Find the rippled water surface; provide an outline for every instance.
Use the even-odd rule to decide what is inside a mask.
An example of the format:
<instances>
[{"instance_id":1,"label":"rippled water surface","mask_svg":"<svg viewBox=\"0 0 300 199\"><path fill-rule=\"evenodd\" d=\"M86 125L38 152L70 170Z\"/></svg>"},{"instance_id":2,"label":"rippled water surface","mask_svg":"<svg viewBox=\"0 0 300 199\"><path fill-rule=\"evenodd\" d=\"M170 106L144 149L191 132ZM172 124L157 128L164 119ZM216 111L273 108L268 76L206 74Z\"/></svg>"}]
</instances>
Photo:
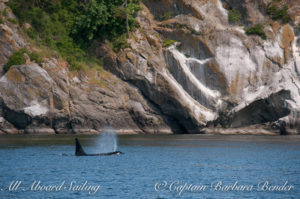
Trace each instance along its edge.
<instances>
[{"instance_id":1,"label":"rippled water surface","mask_svg":"<svg viewBox=\"0 0 300 199\"><path fill-rule=\"evenodd\" d=\"M300 198L300 138L296 136L224 136L190 135L128 136L118 136L118 149L126 154L118 156L96 157L74 157L74 136L23 136L0 136L0 198L143 198L147 199L158 198ZM94 152L96 136L78 136L86 152ZM276 186L286 190L271 190ZM40 190L46 188L50 189L51 185L53 190ZM13 186L20 182L19 186ZM263 186L265 182L269 186Z\"/></svg>"}]
</instances>

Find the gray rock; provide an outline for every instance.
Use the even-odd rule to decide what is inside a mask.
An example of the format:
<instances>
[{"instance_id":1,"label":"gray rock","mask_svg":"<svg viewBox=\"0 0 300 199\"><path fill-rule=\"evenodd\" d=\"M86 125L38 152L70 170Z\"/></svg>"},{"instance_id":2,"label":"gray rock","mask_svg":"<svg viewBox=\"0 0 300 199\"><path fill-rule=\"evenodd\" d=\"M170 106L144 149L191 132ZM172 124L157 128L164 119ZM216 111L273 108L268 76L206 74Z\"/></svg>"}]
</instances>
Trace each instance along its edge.
<instances>
[{"instance_id":1,"label":"gray rock","mask_svg":"<svg viewBox=\"0 0 300 199\"><path fill-rule=\"evenodd\" d=\"M114 88L101 88L100 86L91 84L88 76L82 74L83 81L78 85L70 85L68 74L61 68L57 65L53 68L46 68L48 71L35 64L27 65L13 66L0 80L0 89L1 87L0 99L2 103L1 108L1 115L16 128L24 131L24 133L33 134L39 134L44 133L51 134L56 133L60 134L71 133L100 133L105 126L109 125L121 132L147 132L156 133L160 132L160 126L166 133L167 126L161 116L153 110L139 93L138 90L127 84L123 83L111 74L106 74L111 76L112 81L115 81L115 85L109 85ZM141 110L138 115L132 114L134 107L130 99L139 100L139 107ZM7 128L2 125L0 129ZM56 73L50 71L56 69ZM170 129L167 133L171 133Z\"/></svg>"},{"instance_id":2,"label":"gray rock","mask_svg":"<svg viewBox=\"0 0 300 199\"><path fill-rule=\"evenodd\" d=\"M45 59L42 67L31 63L11 67L9 71L0 78L0 133L61 134L75 133L84 134L99 134L108 124L121 134L136 133L175 133L266 134L270 135L287 134L299 134L300 124L300 75L299 44L299 31L296 27L298 18L294 16L292 22L283 26L279 24L266 25L264 30L267 34L266 41L255 35L246 35L242 27L228 23L226 10L215 1L202 1L180 0L175 2L167 0L159 2L145 0L141 10L137 15L137 21L141 27L134 31L128 40L129 48L114 53L107 43L94 42L89 50L94 51L96 56L103 58L105 71L92 71L69 72L67 63L51 58ZM19 33L16 25L9 24L6 19L0 26L0 73L7 60L15 50L26 46L26 42ZM243 15L243 22L248 25L265 22L263 9L271 0L255 1L227 0L227 5L240 10ZM177 15L163 21L154 21L169 12ZM177 40L174 45L168 46L162 45L168 39ZM291 8L288 13L297 14Z\"/></svg>"}]
</instances>

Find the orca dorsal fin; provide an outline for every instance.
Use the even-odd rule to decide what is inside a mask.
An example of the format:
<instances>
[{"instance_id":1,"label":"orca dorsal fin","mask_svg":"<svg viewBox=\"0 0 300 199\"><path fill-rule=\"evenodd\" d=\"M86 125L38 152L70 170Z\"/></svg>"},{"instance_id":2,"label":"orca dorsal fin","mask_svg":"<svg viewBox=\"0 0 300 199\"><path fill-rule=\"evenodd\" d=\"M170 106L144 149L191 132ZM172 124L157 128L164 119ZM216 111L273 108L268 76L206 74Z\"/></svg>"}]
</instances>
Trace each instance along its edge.
<instances>
[{"instance_id":1,"label":"orca dorsal fin","mask_svg":"<svg viewBox=\"0 0 300 199\"><path fill-rule=\"evenodd\" d=\"M79 140L76 138L75 137L76 146L76 150L75 155L78 156L85 156L86 154L83 149L80 143L79 144Z\"/></svg>"}]
</instances>

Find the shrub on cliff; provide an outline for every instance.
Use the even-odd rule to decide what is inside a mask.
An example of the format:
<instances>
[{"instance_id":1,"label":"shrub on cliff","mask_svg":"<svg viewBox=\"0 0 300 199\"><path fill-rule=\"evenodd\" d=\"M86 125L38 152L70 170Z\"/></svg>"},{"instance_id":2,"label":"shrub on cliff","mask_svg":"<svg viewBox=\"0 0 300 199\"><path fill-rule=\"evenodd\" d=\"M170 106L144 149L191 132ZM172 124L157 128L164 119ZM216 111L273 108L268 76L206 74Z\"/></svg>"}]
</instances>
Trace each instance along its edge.
<instances>
[{"instance_id":1,"label":"shrub on cliff","mask_svg":"<svg viewBox=\"0 0 300 199\"><path fill-rule=\"evenodd\" d=\"M236 9L234 7L233 9L229 10L228 17L229 22L234 24L235 23L239 23L241 21L242 17L241 13Z\"/></svg>"},{"instance_id":2,"label":"shrub on cliff","mask_svg":"<svg viewBox=\"0 0 300 199\"><path fill-rule=\"evenodd\" d=\"M41 55L42 54L40 54L36 52L30 52L32 53L27 53L29 56L31 61L33 61L38 64L41 65L42 61L43 63L43 59Z\"/></svg>"},{"instance_id":3,"label":"shrub on cliff","mask_svg":"<svg viewBox=\"0 0 300 199\"><path fill-rule=\"evenodd\" d=\"M264 26L261 24L257 24L251 27L247 28L245 28L245 30L246 34L251 35L257 35L261 37L262 39L266 39L267 38L266 35L263 30Z\"/></svg>"},{"instance_id":4,"label":"shrub on cliff","mask_svg":"<svg viewBox=\"0 0 300 199\"><path fill-rule=\"evenodd\" d=\"M39 53L35 52L31 52L31 54L28 50L24 49L21 49L13 53L12 57L11 55L4 67L4 71L7 72L11 66L16 65L20 65L25 64L26 60L24 56L24 52L25 53L29 56L30 60L35 62L36 63L40 65L41 64L43 60L42 56Z\"/></svg>"},{"instance_id":5,"label":"shrub on cliff","mask_svg":"<svg viewBox=\"0 0 300 199\"><path fill-rule=\"evenodd\" d=\"M282 20L282 22L287 23L291 20L290 16L288 14L288 7L289 6L285 5L281 8L273 4L271 4L267 7L267 11L266 9L267 14L271 16L272 19L277 20Z\"/></svg>"},{"instance_id":6,"label":"shrub on cliff","mask_svg":"<svg viewBox=\"0 0 300 199\"><path fill-rule=\"evenodd\" d=\"M11 56L10 57L4 67L4 71L7 72L11 66L16 65L20 65L25 63L26 61L24 56L24 53L28 52L25 49L20 49L22 50L17 51Z\"/></svg>"},{"instance_id":7,"label":"shrub on cliff","mask_svg":"<svg viewBox=\"0 0 300 199\"><path fill-rule=\"evenodd\" d=\"M127 34L124 34L122 35L117 38L113 40L112 45L112 49L116 52L117 52L121 49L128 48L129 46L127 42L126 35Z\"/></svg>"}]
</instances>

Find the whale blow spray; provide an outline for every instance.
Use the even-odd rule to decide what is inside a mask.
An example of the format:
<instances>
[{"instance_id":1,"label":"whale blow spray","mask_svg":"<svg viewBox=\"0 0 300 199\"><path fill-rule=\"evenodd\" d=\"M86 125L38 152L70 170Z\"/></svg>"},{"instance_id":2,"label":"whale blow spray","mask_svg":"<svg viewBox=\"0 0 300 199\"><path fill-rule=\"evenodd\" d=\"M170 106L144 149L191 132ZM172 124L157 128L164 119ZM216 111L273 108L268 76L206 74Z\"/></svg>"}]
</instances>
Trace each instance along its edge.
<instances>
[{"instance_id":1,"label":"whale blow spray","mask_svg":"<svg viewBox=\"0 0 300 199\"><path fill-rule=\"evenodd\" d=\"M117 136L113 128L109 127L105 127L102 132L102 133L98 139L97 142L97 150L101 153L107 153L117 151Z\"/></svg>"}]
</instances>

